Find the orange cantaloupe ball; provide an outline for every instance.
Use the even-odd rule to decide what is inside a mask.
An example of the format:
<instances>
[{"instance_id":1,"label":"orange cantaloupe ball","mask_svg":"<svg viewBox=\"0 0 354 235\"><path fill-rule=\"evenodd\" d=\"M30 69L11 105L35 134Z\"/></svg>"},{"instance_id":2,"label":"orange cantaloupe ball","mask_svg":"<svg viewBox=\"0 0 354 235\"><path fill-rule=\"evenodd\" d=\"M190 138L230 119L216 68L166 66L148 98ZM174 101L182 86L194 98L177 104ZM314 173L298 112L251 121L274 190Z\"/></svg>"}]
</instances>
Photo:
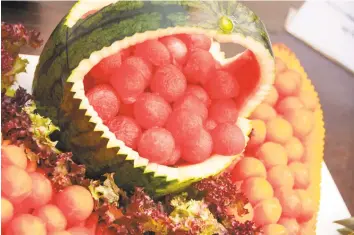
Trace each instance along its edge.
<instances>
[{"instance_id":1,"label":"orange cantaloupe ball","mask_svg":"<svg viewBox=\"0 0 354 235\"><path fill-rule=\"evenodd\" d=\"M291 171L294 178L294 188L299 189L307 189L310 183L310 180L309 171L306 165L300 162L293 162L289 164L289 168Z\"/></svg>"},{"instance_id":2,"label":"orange cantaloupe ball","mask_svg":"<svg viewBox=\"0 0 354 235\"><path fill-rule=\"evenodd\" d=\"M293 95L298 93L300 88L301 88L301 75L295 71L293 70L287 70L277 74L275 80L274 85L278 92L280 96L288 96Z\"/></svg>"},{"instance_id":3,"label":"orange cantaloupe ball","mask_svg":"<svg viewBox=\"0 0 354 235\"><path fill-rule=\"evenodd\" d=\"M277 223L281 215L282 211L282 209L278 199L276 198L269 198L261 201L254 207L254 221L257 225L261 226L269 224L273 224Z\"/></svg>"},{"instance_id":4,"label":"orange cantaloupe ball","mask_svg":"<svg viewBox=\"0 0 354 235\"><path fill-rule=\"evenodd\" d=\"M251 120L252 128L252 130L248 144L249 145L255 146L263 143L266 137L266 126L265 122L261 120L255 119L256 120Z\"/></svg>"},{"instance_id":5,"label":"orange cantaloupe ball","mask_svg":"<svg viewBox=\"0 0 354 235\"><path fill-rule=\"evenodd\" d=\"M263 235L288 235L288 233L285 227L279 224L269 224L262 227Z\"/></svg>"},{"instance_id":6,"label":"orange cantaloupe ball","mask_svg":"<svg viewBox=\"0 0 354 235\"><path fill-rule=\"evenodd\" d=\"M260 104L259 104L253 112L250 117L252 119L259 119L265 121L265 122L272 119L276 117L276 112L274 108L268 104L262 103Z\"/></svg>"},{"instance_id":7,"label":"orange cantaloupe ball","mask_svg":"<svg viewBox=\"0 0 354 235\"><path fill-rule=\"evenodd\" d=\"M256 154L256 157L262 161L267 169L277 165L287 165L288 160L285 148L281 145L277 143L271 142L267 142L263 144L262 144Z\"/></svg>"},{"instance_id":8,"label":"orange cantaloupe ball","mask_svg":"<svg viewBox=\"0 0 354 235\"><path fill-rule=\"evenodd\" d=\"M288 235L298 235L299 231L300 231L300 227L296 219L292 218L283 217L279 219L278 224L283 225L286 229L288 233Z\"/></svg>"},{"instance_id":9,"label":"orange cantaloupe ball","mask_svg":"<svg viewBox=\"0 0 354 235\"><path fill-rule=\"evenodd\" d=\"M232 180L235 182L239 181L244 180L251 177L257 177L266 178L267 173L265 167L262 162L258 159L253 157L245 157L239 161L235 166L232 172Z\"/></svg>"},{"instance_id":10,"label":"orange cantaloupe ball","mask_svg":"<svg viewBox=\"0 0 354 235\"><path fill-rule=\"evenodd\" d=\"M284 186L292 188L294 185L294 178L291 171L288 166L284 165L278 165L269 169L267 173L267 179L270 183L272 185L273 189L276 189Z\"/></svg>"},{"instance_id":11,"label":"orange cantaloupe ball","mask_svg":"<svg viewBox=\"0 0 354 235\"><path fill-rule=\"evenodd\" d=\"M288 69L287 66L283 60L277 57L275 59L275 72L278 73L286 71Z\"/></svg>"},{"instance_id":12,"label":"orange cantaloupe ball","mask_svg":"<svg viewBox=\"0 0 354 235\"><path fill-rule=\"evenodd\" d=\"M302 90L301 90L298 96L300 100L304 105L304 107L312 111L313 111L318 107L319 103L319 99L316 94L316 93L312 91Z\"/></svg>"},{"instance_id":13,"label":"orange cantaloupe ball","mask_svg":"<svg viewBox=\"0 0 354 235\"><path fill-rule=\"evenodd\" d=\"M285 144L293 135L293 130L291 124L286 120L281 117L276 117L276 118L269 120L266 125L267 132L266 134L266 138L268 141L277 142L275 143Z\"/></svg>"},{"instance_id":14,"label":"orange cantaloupe ball","mask_svg":"<svg viewBox=\"0 0 354 235\"><path fill-rule=\"evenodd\" d=\"M304 190L298 189L299 190L295 190L295 191L300 199L301 203L301 209L299 214L297 218L298 222L303 223L303 222L307 222L312 219L313 216L316 211L316 205L311 196L311 194Z\"/></svg>"},{"instance_id":15,"label":"orange cantaloupe ball","mask_svg":"<svg viewBox=\"0 0 354 235\"><path fill-rule=\"evenodd\" d=\"M284 115L290 111L306 107L304 105L298 97L294 96L288 96L281 100L276 107L276 111L280 114Z\"/></svg>"},{"instance_id":16,"label":"orange cantaloupe ball","mask_svg":"<svg viewBox=\"0 0 354 235\"><path fill-rule=\"evenodd\" d=\"M276 189L274 194L278 199L282 207L282 216L285 216L291 218L297 218L301 212L302 206L301 201L299 197L297 192L291 188L286 186Z\"/></svg>"},{"instance_id":17,"label":"orange cantaloupe ball","mask_svg":"<svg viewBox=\"0 0 354 235\"><path fill-rule=\"evenodd\" d=\"M268 94L264 100L263 99L263 103L269 104L269 105L273 107L277 102L279 97L279 95L275 87L273 86L272 85Z\"/></svg>"},{"instance_id":18,"label":"orange cantaloupe ball","mask_svg":"<svg viewBox=\"0 0 354 235\"><path fill-rule=\"evenodd\" d=\"M23 147L19 147L14 145L8 145L6 146L2 146L1 149L1 161L2 166L14 165L22 169L26 169L27 165L27 157Z\"/></svg>"},{"instance_id":19,"label":"orange cantaloupe ball","mask_svg":"<svg viewBox=\"0 0 354 235\"><path fill-rule=\"evenodd\" d=\"M241 186L241 190L246 196L251 204L254 205L260 201L271 198L273 197L274 193L273 189L271 185L266 179L259 177L252 177L247 179L243 182Z\"/></svg>"},{"instance_id":20,"label":"orange cantaloupe ball","mask_svg":"<svg viewBox=\"0 0 354 235\"><path fill-rule=\"evenodd\" d=\"M300 161L302 158L304 154L304 147L300 140L297 138L293 136L286 142L284 146L288 157L288 161L291 162L296 161Z\"/></svg>"},{"instance_id":21,"label":"orange cantaloupe ball","mask_svg":"<svg viewBox=\"0 0 354 235\"><path fill-rule=\"evenodd\" d=\"M1 200L1 224L2 226L8 223L12 218L14 214L14 208L11 202L4 197L2 197Z\"/></svg>"},{"instance_id":22,"label":"orange cantaloupe ball","mask_svg":"<svg viewBox=\"0 0 354 235\"><path fill-rule=\"evenodd\" d=\"M293 128L294 135L299 138L302 139L306 137L311 131L313 129L315 120L314 121L314 116L313 112L310 111L305 109L298 109L290 112L284 115L285 119L289 121Z\"/></svg>"}]
</instances>

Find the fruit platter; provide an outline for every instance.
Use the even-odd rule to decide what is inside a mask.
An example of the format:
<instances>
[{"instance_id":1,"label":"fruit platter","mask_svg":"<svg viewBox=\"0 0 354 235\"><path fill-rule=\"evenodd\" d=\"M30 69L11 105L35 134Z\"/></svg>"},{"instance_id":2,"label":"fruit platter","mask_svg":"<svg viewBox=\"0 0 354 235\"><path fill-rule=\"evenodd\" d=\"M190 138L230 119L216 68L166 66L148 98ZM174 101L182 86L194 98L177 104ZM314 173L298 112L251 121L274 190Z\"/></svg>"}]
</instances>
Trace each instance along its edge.
<instances>
[{"instance_id":1,"label":"fruit platter","mask_svg":"<svg viewBox=\"0 0 354 235\"><path fill-rule=\"evenodd\" d=\"M263 22L249 9L236 1L121 1L103 2L79 1L59 23L45 43L32 77L19 83L18 75L25 71L29 61L19 56L19 48L23 46L40 47L43 43L38 32L28 30L19 24L13 25L2 23L2 99L1 104L2 174L2 235L46 235L182 234L279 235L315 235L320 203L320 187L325 133L321 105L314 87L294 53L283 44L272 44ZM227 43L242 45L245 50L228 58L221 46ZM26 90L24 84L31 84Z\"/></svg>"}]
</instances>

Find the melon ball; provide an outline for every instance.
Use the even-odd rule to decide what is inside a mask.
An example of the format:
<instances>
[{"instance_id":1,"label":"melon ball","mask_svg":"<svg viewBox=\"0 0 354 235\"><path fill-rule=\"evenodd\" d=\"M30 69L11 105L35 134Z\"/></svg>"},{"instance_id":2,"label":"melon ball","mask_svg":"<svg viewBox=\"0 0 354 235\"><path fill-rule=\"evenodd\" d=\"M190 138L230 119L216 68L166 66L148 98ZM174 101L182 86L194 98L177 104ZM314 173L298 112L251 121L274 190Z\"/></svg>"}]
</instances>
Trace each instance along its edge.
<instances>
[{"instance_id":1,"label":"melon ball","mask_svg":"<svg viewBox=\"0 0 354 235\"><path fill-rule=\"evenodd\" d=\"M167 130L163 128L158 127L154 127L145 131L142 135L139 142L138 147L138 151L140 155L145 158L149 159L150 162L161 164L167 161L171 157L173 152L175 148L175 142L173 137L171 133Z\"/></svg>"},{"instance_id":2,"label":"melon ball","mask_svg":"<svg viewBox=\"0 0 354 235\"><path fill-rule=\"evenodd\" d=\"M276 198L270 198L260 201L254 208L254 212L255 216L254 217L254 221L256 224L261 226L271 224L276 224L279 219L281 215L282 211L282 209L278 199Z\"/></svg>"},{"instance_id":3,"label":"melon ball","mask_svg":"<svg viewBox=\"0 0 354 235\"><path fill-rule=\"evenodd\" d=\"M263 226L262 229L264 235L288 235L288 233L285 227L279 224L270 224Z\"/></svg>"},{"instance_id":4,"label":"melon ball","mask_svg":"<svg viewBox=\"0 0 354 235\"><path fill-rule=\"evenodd\" d=\"M301 87L301 75L295 71L291 70L287 70L277 74L275 80L274 85L276 88L279 94L283 96L288 96L292 95L297 94L299 90Z\"/></svg>"},{"instance_id":5,"label":"melon ball","mask_svg":"<svg viewBox=\"0 0 354 235\"><path fill-rule=\"evenodd\" d=\"M215 61L213 57L209 51L197 49L192 52L191 52L183 69L183 73L184 73L187 79L188 83L195 84L205 84L207 81L211 76L215 70Z\"/></svg>"},{"instance_id":6,"label":"melon ball","mask_svg":"<svg viewBox=\"0 0 354 235\"><path fill-rule=\"evenodd\" d=\"M3 195L10 200L13 204L17 204L21 202L27 197L29 196L32 190L32 180L28 173L24 170L16 166L6 166L8 167L3 167L1 173L1 187L2 195Z\"/></svg>"},{"instance_id":7,"label":"melon ball","mask_svg":"<svg viewBox=\"0 0 354 235\"><path fill-rule=\"evenodd\" d=\"M206 91L201 86L197 85L189 84L188 86L187 84L187 88L185 92L186 97L188 95L192 95L196 97L201 101L202 101L205 106L208 107L210 105L211 101Z\"/></svg>"},{"instance_id":8,"label":"melon ball","mask_svg":"<svg viewBox=\"0 0 354 235\"><path fill-rule=\"evenodd\" d=\"M211 99L225 99L234 98L238 96L240 87L236 79L229 73L225 71L219 70L209 79L205 85L205 89L209 95Z\"/></svg>"},{"instance_id":9,"label":"melon ball","mask_svg":"<svg viewBox=\"0 0 354 235\"><path fill-rule=\"evenodd\" d=\"M232 172L232 178L234 182L238 181L245 180L251 177L257 177L266 178L267 173L265 167L261 161L256 158L252 157L245 157L238 161L234 168Z\"/></svg>"},{"instance_id":10,"label":"melon ball","mask_svg":"<svg viewBox=\"0 0 354 235\"><path fill-rule=\"evenodd\" d=\"M131 56L132 52L132 47L128 47L126 48L119 51L121 52L119 52L121 56L122 61L124 61L129 57Z\"/></svg>"},{"instance_id":11,"label":"melon ball","mask_svg":"<svg viewBox=\"0 0 354 235\"><path fill-rule=\"evenodd\" d=\"M254 205L260 201L267 199L269 199L273 197L274 193L273 189L269 182L265 179L260 177L250 177L243 182L241 186L241 190L246 196L252 205Z\"/></svg>"},{"instance_id":12,"label":"melon ball","mask_svg":"<svg viewBox=\"0 0 354 235\"><path fill-rule=\"evenodd\" d=\"M304 106L304 105L298 97L294 96L290 96L286 97L279 102L276 108L277 112L283 115L289 112L294 110L303 108Z\"/></svg>"},{"instance_id":13,"label":"melon ball","mask_svg":"<svg viewBox=\"0 0 354 235\"><path fill-rule=\"evenodd\" d=\"M45 235L47 234L45 225L43 221L37 217L29 214L22 214L16 217L11 221L7 230L7 234L20 235Z\"/></svg>"},{"instance_id":14,"label":"melon ball","mask_svg":"<svg viewBox=\"0 0 354 235\"><path fill-rule=\"evenodd\" d=\"M145 92L139 96L137 100L134 105L134 116L137 122L142 128L147 129L154 127L160 127L164 126L166 122L172 111L170 105L160 96L156 94L152 93Z\"/></svg>"},{"instance_id":15,"label":"melon ball","mask_svg":"<svg viewBox=\"0 0 354 235\"><path fill-rule=\"evenodd\" d=\"M211 135L213 140L213 152L217 154L226 155L233 155L241 153L245 147L245 138L243 133L241 129L236 125L225 123L223 123L218 125L211 131Z\"/></svg>"},{"instance_id":16,"label":"melon ball","mask_svg":"<svg viewBox=\"0 0 354 235\"><path fill-rule=\"evenodd\" d=\"M250 137L250 141L249 139L248 145L252 146L256 146L261 144L265 141L267 130L265 122L261 120L256 119L251 121L252 125L252 131Z\"/></svg>"},{"instance_id":17,"label":"melon ball","mask_svg":"<svg viewBox=\"0 0 354 235\"><path fill-rule=\"evenodd\" d=\"M170 64L159 68L155 73L151 81L150 87L153 92L159 95L167 101L169 102L173 102L182 97L187 87L187 82L185 77L183 73L174 65Z\"/></svg>"},{"instance_id":18,"label":"melon ball","mask_svg":"<svg viewBox=\"0 0 354 235\"><path fill-rule=\"evenodd\" d=\"M111 74L121 66L121 62L122 62L120 53L116 53L114 54L102 59L100 62L91 69L88 75L94 79L94 84L101 84L108 83L110 78Z\"/></svg>"},{"instance_id":19,"label":"melon ball","mask_svg":"<svg viewBox=\"0 0 354 235\"><path fill-rule=\"evenodd\" d=\"M24 149L23 147L19 147L14 145L9 145L5 146L2 146L1 149L1 162L2 166L13 165L18 167L22 169L26 169L27 165L27 160L28 160Z\"/></svg>"},{"instance_id":20,"label":"melon ball","mask_svg":"<svg viewBox=\"0 0 354 235\"><path fill-rule=\"evenodd\" d=\"M275 143L285 144L293 135L293 131L292 127L288 121L280 117L276 117L276 118L269 120L266 125L267 132L266 134L266 138L268 141L277 142Z\"/></svg>"},{"instance_id":21,"label":"melon ball","mask_svg":"<svg viewBox=\"0 0 354 235\"><path fill-rule=\"evenodd\" d=\"M277 143L271 142L267 142L263 144L262 144L257 153L256 152L256 157L261 160L264 164L266 168L270 168L277 165L287 165L287 161L288 161L286 152L284 147L281 145Z\"/></svg>"},{"instance_id":22,"label":"melon ball","mask_svg":"<svg viewBox=\"0 0 354 235\"><path fill-rule=\"evenodd\" d=\"M167 161L162 164L164 165L168 165L166 166L174 165L180 160L181 156L181 150L180 148L176 146L172 154L168 160Z\"/></svg>"},{"instance_id":23,"label":"melon ball","mask_svg":"<svg viewBox=\"0 0 354 235\"><path fill-rule=\"evenodd\" d=\"M173 111L169 117L166 123L166 129L170 131L178 144L186 142L190 141L188 140L190 139L194 139L198 136L199 132L203 127L203 121L200 115L190 111L189 109L179 108Z\"/></svg>"},{"instance_id":24,"label":"melon ball","mask_svg":"<svg viewBox=\"0 0 354 235\"><path fill-rule=\"evenodd\" d=\"M302 235L315 234L315 230L316 230L313 225L310 225L310 223L304 223L300 225L300 228L299 235Z\"/></svg>"},{"instance_id":25,"label":"melon ball","mask_svg":"<svg viewBox=\"0 0 354 235\"><path fill-rule=\"evenodd\" d=\"M274 86L271 86L270 90L268 94L264 100L263 99L263 103L270 104L268 105L273 106L277 103L279 96L279 95L277 91Z\"/></svg>"},{"instance_id":26,"label":"melon ball","mask_svg":"<svg viewBox=\"0 0 354 235\"><path fill-rule=\"evenodd\" d=\"M287 67L285 63L280 58L276 57L275 60L275 69L276 73L280 73L286 71L287 69Z\"/></svg>"},{"instance_id":27,"label":"melon ball","mask_svg":"<svg viewBox=\"0 0 354 235\"><path fill-rule=\"evenodd\" d=\"M258 119L263 121L266 122L276 117L276 112L273 107L272 108L269 104L263 103L262 103L256 107L256 108L252 113L250 117L252 118L250 119Z\"/></svg>"},{"instance_id":28,"label":"melon ball","mask_svg":"<svg viewBox=\"0 0 354 235\"><path fill-rule=\"evenodd\" d=\"M174 104L174 109L185 109L189 111L191 113L195 113L199 115L202 119L202 120L206 120L206 119L208 116L208 111L207 107L203 104L203 102L196 97L192 95L186 95L184 96L176 102Z\"/></svg>"},{"instance_id":29,"label":"melon ball","mask_svg":"<svg viewBox=\"0 0 354 235\"><path fill-rule=\"evenodd\" d=\"M66 218L69 225L72 225L83 221L87 219L91 214L94 207L94 202L91 194L89 190L82 186L76 185L72 185L67 187L56 195L55 202L56 206L61 210Z\"/></svg>"},{"instance_id":30,"label":"melon ball","mask_svg":"<svg viewBox=\"0 0 354 235\"><path fill-rule=\"evenodd\" d=\"M131 148L136 149L137 144L141 135L142 131L140 127L136 121L132 118L125 116L117 116L111 120L107 125L110 131L114 133L117 139L118 139L124 142L126 146L130 147Z\"/></svg>"},{"instance_id":31,"label":"melon ball","mask_svg":"<svg viewBox=\"0 0 354 235\"><path fill-rule=\"evenodd\" d=\"M289 168L291 171L293 175L294 179L294 187L298 189L307 189L310 183L310 180L309 171L306 165L300 162L293 162L289 164Z\"/></svg>"},{"instance_id":32,"label":"melon ball","mask_svg":"<svg viewBox=\"0 0 354 235\"><path fill-rule=\"evenodd\" d=\"M91 231L87 228L82 226L83 227L79 226L75 226L77 227L73 227L69 229L68 228L68 232L72 235L91 235Z\"/></svg>"},{"instance_id":33,"label":"melon ball","mask_svg":"<svg viewBox=\"0 0 354 235\"><path fill-rule=\"evenodd\" d=\"M311 194L304 190L298 189L299 190L295 190L300 199L301 203L301 209L298 217L297 218L297 219L300 223L307 222L312 219L316 211L316 205L312 198Z\"/></svg>"},{"instance_id":34,"label":"melon ball","mask_svg":"<svg viewBox=\"0 0 354 235\"><path fill-rule=\"evenodd\" d=\"M60 231L65 229L67 225L67 221L62 211L56 206L52 204L48 204L34 211L33 215L34 215L41 219L46 225L47 230L48 232L55 231Z\"/></svg>"},{"instance_id":35,"label":"melon ball","mask_svg":"<svg viewBox=\"0 0 354 235\"><path fill-rule=\"evenodd\" d=\"M114 72L110 78L110 83L113 87L119 96L121 100L124 104L130 104L134 103L139 95L143 93L148 84L142 72L138 70L134 67L130 65L125 61L119 69Z\"/></svg>"},{"instance_id":36,"label":"melon ball","mask_svg":"<svg viewBox=\"0 0 354 235\"><path fill-rule=\"evenodd\" d=\"M153 67L151 63L147 60L140 57L132 56L130 56L124 61L121 67L121 72L128 72L133 69L139 71L142 76L144 77L146 82L149 83L152 76L153 71Z\"/></svg>"},{"instance_id":37,"label":"melon ball","mask_svg":"<svg viewBox=\"0 0 354 235\"><path fill-rule=\"evenodd\" d=\"M1 199L1 222L2 226L8 223L12 218L14 214L14 208L12 203L7 199L3 197Z\"/></svg>"},{"instance_id":38,"label":"melon ball","mask_svg":"<svg viewBox=\"0 0 354 235\"><path fill-rule=\"evenodd\" d=\"M209 109L209 118L210 118L218 123L226 123L235 124L237 120L238 116L238 109L236 104L234 100L232 99L222 99L220 100L214 100L211 105Z\"/></svg>"},{"instance_id":39,"label":"melon ball","mask_svg":"<svg viewBox=\"0 0 354 235\"><path fill-rule=\"evenodd\" d=\"M288 166L284 165L278 165L269 169L267 175L267 180L270 182L274 189L279 188L285 186L292 188L294 185L294 178L291 171Z\"/></svg>"},{"instance_id":40,"label":"melon ball","mask_svg":"<svg viewBox=\"0 0 354 235\"><path fill-rule=\"evenodd\" d=\"M22 205L29 205L31 209L32 208L37 208L42 206L46 204L52 199L53 193L52 184L50 180L43 174L39 172L34 172L29 174L31 178L32 182L32 189L30 194L22 203Z\"/></svg>"},{"instance_id":41,"label":"melon ball","mask_svg":"<svg viewBox=\"0 0 354 235\"><path fill-rule=\"evenodd\" d=\"M300 230L300 227L296 219L293 218L281 217L278 223L285 227L289 235L298 235Z\"/></svg>"},{"instance_id":42,"label":"melon ball","mask_svg":"<svg viewBox=\"0 0 354 235\"><path fill-rule=\"evenodd\" d=\"M182 154L181 158L186 161L193 164L202 162L209 158L212 152L213 148L213 140L210 134L206 130L202 129L198 132L200 133L195 137L184 143L182 149Z\"/></svg>"},{"instance_id":43,"label":"melon ball","mask_svg":"<svg viewBox=\"0 0 354 235\"><path fill-rule=\"evenodd\" d=\"M286 186L281 187L276 190L275 191L275 195L278 199L279 200L283 210L282 209L283 216L285 216L291 218L297 218L301 211L301 201L296 191L291 188L292 187Z\"/></svg>"},{"instance_id":44,"label":"melon ball","mask_svg":"<svg viewBox=\"0 0 354 235\"><path fill-rule=\"evenodd\" d=\"M299 139L295 137L291 137L285 144L284 146L287 153L288 158L289 162L298 161L300 161L302 158L304 154L304 147Z\"/></svg>"},{"instance_id":45,"label":"melon ball","mask_svg":"<svg viewBox=\"0 0 354 235\"><path fill-rule=\"evenodd\" d=\"M49 233L49 235L73 235L73 234L67 231L56 231Z\"/></svg>"},{"instance_id":46,"label":"melon ball","mask_svg":"<svg viewBox=\"0 0 354 235\"><path fill-rule=\"evenodd\" d=\"M165 45L161 42L157 40L153 39L155 40L148 40L135 46L135 55L144 59L150 62L154 65L159 67L167 65L171 63L171 56L169 51Z\"/></svg>"},{"instance_id":47,"label":"melon ball","mask_svg":"<svg viewBox=\"0 0 354 235\"><path fill-rule=\"evenodd\" d=\"M97 113L104 123L106 123L118 114L120 106L120 100L117 95L115 91L110 85L106 84L102 84L95 87L88 91L87 96L89 102Z\"/></svg>"},{"instance_id":48,"label":"melon ball","mask_svg":"<svg viewBox=\"0 0 354 235\"><path fill-rule=\"evenodd\" d=\"M170 54L175 61L181 66L183 66L187 58L188 52L188 50L186 44L181 40L177 37L173 36L166 36L158 40L163 43L170 53Z\"/></svg>"},{"instance_id":49,"label":"melon ball","mask_svg":"<svg viewBox=\"0 0 354 235\"><path fill-rule=\"evenodd\" d=\"M305 108L311 111L314 111L319 105L319 99L317 96L315 92L311 91L301 90L298 96L300 100L304 105Z\"/></svg>"},{"instance_id":50,"label":"melon ball","mask_svg":"<svg viewBox=\"0 0 354 235\"><path fill-rule=\"evenodd\" d=\"M294 134L297 137L301 139L305 137L310 133L314 126L315 122L314 115L312 112L305 109L299 109L291 112L285 115L285 117L291 124L293 128Z\"/></svg>"},{"instance_id":51,"label":"melon ball","mask_svg":"<svg viewBox=\"0 0 354 235\"><path fill-rule=\"evenodd\" d=\"M217 125L216 121L215 121L211 119L207 119L205 122L204 127L207 131L210 131L214 129Z\"/></svg>"},{"instance_id":52,"label":"melon ball","mask_svg":"<svg viewBox=\"0 0 354 235\"><path fill-rule=\"evenodd\" d=\"M185 43L190 51L192 51L196 49L202 49L208 51L210 51L209 50L211 46L211 40L208 36L201 34L179 34L178 37L179 38Z\"/></svg>"}]
</instances>

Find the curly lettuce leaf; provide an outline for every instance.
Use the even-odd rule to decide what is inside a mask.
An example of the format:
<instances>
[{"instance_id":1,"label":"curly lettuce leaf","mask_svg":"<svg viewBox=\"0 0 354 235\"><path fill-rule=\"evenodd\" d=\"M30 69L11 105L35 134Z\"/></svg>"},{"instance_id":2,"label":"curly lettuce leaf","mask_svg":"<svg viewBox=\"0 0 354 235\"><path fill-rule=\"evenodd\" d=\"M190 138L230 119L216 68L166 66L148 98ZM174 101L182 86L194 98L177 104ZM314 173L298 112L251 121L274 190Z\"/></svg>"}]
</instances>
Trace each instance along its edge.
<instances>
[{"instance_id":1,"label":"curly lettuce leaf","mask_svg":"<svg viewBox=\"0 0 354 235\"><path fill-rule=\"evenodd\" d=\"M171 205L174 209L169 216L176 225L179 231L188 231L193 230L193 234L197 232L199 234L204 235L223 234L227 234L227 230L219 223L210 211L207 204L202 200L187 200L187 194L182 194L174 197L171 201Z\"/></svg>"}]
</instances>

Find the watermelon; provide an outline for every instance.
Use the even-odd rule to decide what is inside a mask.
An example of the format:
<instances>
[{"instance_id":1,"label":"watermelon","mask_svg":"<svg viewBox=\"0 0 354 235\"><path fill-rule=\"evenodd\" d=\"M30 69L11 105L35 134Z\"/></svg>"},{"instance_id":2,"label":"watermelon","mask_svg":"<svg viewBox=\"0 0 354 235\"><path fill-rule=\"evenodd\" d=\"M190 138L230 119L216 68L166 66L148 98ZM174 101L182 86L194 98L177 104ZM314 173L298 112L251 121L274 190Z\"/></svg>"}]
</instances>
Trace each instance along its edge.
<instances>
[{"instance_id":1,"label":"watermelon","mask_svg":"<svg viewBox=\"0 0 354 235\"><path fill-rule=\"evenodd\" d=\"M120 52L123 66L129 54L147 61L151 64L151 70L131 72L130 76L134 81L139 79L139 87L124 76L117 76L122 69L114 69L110 78L105 78L116 90L122 105L133 105L142 93L151 92L161 94L171 103L186 90L183 83L177 91L170 89L166 96L163 85L150 89L145 71L154 74L157 70L162 71L171 63L185 76L189 86L196 85L209 92L207 96L214 99L221 98L234 99L237 105L238 115L236 122L229 125L237 125L244 136L243 140L247 143L251 127L247 118L266 96L274 81L274 59L270 41L266 30L262 22L253 12L237 1L105 1L99 2L79 1L61 21L52 33L43 50L35 74L33 85L33 94L40 114L51 118L56 125L60 127L60 133L57 138L62 150L72 151L74 160L86 166L88 177L97 177L104 173L113 172L117 186L130 190L137 186L144 187L150 195L159 196L182 190L191 184L204 178L218 174L239 159L241 153L224 155L213 153L203 161L195 161L182 165L174 164L179 157L175 150L160 150L173 153L167 161L166 156L156 156L163 160L157 163L150 160L118 139L113 131L106 124L110 120L102 120L85 95L84 77L98 64L106 58ZM245 52L226 59L220 48L220 43L236 43L246 48ZM169 36L174 36L184 43L188 53L181 56L164 41L158 41ZM215 73L234 87L230 90L220 84L215 91L213 85L217 81L207 82ZM176 146L176 151L182 150L181 157L188 158L193 155L188 153L192 147L186 144L188 140L184 139ZM144 152L149 152L149 141L144 141ZM173 82L175 73L162 78ZM135 89L132 96L125 96L131 93L126 89ZM87 12L91 12L90 17L85 17ZM192 108L184 110L188 112L193 112ZM208 71L202 64L207 63ZM206 130L200 129L207 136ZM179 81L184 77L179 75ZM196 77L200 73L203 77Z\"/></svg>"}]
</instances>

